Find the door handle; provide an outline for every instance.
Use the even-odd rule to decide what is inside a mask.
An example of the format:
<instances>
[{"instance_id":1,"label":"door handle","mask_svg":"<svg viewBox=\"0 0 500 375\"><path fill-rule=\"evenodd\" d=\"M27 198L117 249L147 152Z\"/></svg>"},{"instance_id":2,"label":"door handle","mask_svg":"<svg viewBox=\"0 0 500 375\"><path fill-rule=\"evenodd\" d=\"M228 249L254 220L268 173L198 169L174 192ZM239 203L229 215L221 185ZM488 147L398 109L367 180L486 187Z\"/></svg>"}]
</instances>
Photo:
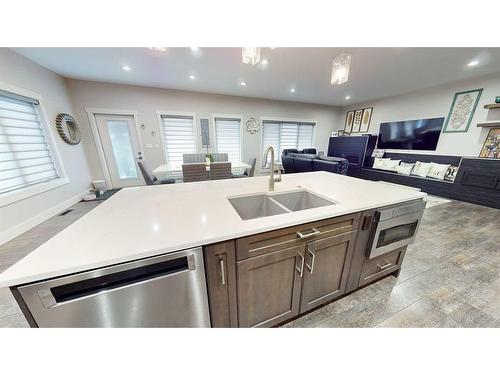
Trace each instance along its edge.
<instances>
[{"instance_id":1,"label":"door handle","mask_svg":"<svg viewBox=\"0 0 500 375\"><path fill-rule=\"evenodd\" d=\"M297 254L301 259L301 265L300 270L296 265L296 269L299 273L301 278L303 277L303 273L304 269L305 258L301 253L297 252Z\"/></svg>"},{"instance_id":2,"label":"door handle","mask_svg":"<svg viewBox=\"0 0 500 375\"><path fill-rule=\"evenodd\" d=\"M303 231L298 231L296 232L299 237L299 238L303 239L311 237L318 235L322 234L321 233L318 229L314 228L311 228L312 232L311 233L307 233L305 234L301 232Z\"/></svg>"},{"instance_id":3,"label":"door handle","mask_svg":"<svg viewBox=\"0 0 500 375\"><path fill-rule=\"evenodd\" d=\"M311 256L311 265L308 265L306 262L306 266L309 270L311 275L313 274L313 271L315 263L315 252L311 251L309 247L310 246L307 246L307 250L308 252Z\"/></svg>"},{"instance_id":4,"label":"door handle","mask_svg":"<svg viewBox=\"0 0 500 375\"><path fill-rule=\"evenodd\" d=\"M226 285L225 275L225 271L224 260L222 256L219 256L219 261L221 276L221 282L223 286Z\"/></svg>"}]
</instances>

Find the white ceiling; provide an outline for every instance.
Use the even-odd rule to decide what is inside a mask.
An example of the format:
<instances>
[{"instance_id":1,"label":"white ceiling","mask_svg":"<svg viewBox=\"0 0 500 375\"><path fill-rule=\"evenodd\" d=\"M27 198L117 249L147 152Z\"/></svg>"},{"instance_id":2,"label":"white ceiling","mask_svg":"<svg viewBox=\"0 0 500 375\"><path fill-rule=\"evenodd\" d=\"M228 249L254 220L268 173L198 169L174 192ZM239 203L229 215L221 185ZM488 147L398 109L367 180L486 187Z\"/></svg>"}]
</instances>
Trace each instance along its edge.
<instances>
[{"instance_id":1,"label":"white ceiling","mask_svg":"<svg viewBox=\"0 0 500 375\"><path fill-rule=\"evenodd\" d=\"M349 104L400 94L441 84L500 71L500 48L280 48L262 48L262 58L270 60L267 65L249 66L241 62L241 48L200 48L196 55L190 48L169 48L164 52L153 51L146 48L13 48L16 52L61 75L70 78L232 95L342 106ZM353 54L349 81L341 86L330 86L331 60L342 51ZM473 67L466 66L473 59L480 63ZM123 71L122 65L130 65L131 71ZM244 87L239 84L242 80L248 83ZM189 75L194 75L197 79L191 80ZM291 88L297 89L294 93L289 92ZM346 96L352 97L348 102Z\"/></svg>"}]
</instances>

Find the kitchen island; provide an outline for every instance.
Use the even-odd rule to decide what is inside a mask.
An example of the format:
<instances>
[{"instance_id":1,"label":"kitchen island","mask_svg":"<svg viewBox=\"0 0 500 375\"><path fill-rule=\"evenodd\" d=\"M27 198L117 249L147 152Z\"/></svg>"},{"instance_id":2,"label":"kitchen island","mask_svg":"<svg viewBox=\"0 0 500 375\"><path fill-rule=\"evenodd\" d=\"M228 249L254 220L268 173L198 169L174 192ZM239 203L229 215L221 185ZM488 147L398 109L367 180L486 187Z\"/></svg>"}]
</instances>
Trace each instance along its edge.
<instances>
[{"instance_id":1,"label":"kitchen island","mask_svg":"<svg viewBox=\"0 0 500 375\"><path fill-rule=\"evenodd\" d=\"M340 297L344 294L386 275L399 271L407 241L414 237L419 221L413 227L411 236L395 243L398 247L388 245L390 250L370 257L367 247L373 236L377 209L402 205L404 215L407 206L411 211L426 194L414 190L323 172L285 175L270 195L293 191L308 191L333 203L328 205L246 220L242 219L228 198L267 193L267 176L251 178L129 188L124 189L54 237L0 275L0 286L10 287L32 326L48 326L33 319L18 290L23 287L61 278L159 256L165 256L202 246L210 310L211 326L272 326ZM44 306L49 310L69 302L63 300ZM318 274L321 280L317 285L305 282ZM312 262L315 253L319 259L321 253L325 255L323 261ZM274 302L268 304L262 288ZM89 295L77 295L78 300L86 299ZM300 301L304 296L310 296L308 302ZM283 305L284 301L292 301L290 306ZM115 326L111 321L104 326Z\"/></svg>"}]
</instances>

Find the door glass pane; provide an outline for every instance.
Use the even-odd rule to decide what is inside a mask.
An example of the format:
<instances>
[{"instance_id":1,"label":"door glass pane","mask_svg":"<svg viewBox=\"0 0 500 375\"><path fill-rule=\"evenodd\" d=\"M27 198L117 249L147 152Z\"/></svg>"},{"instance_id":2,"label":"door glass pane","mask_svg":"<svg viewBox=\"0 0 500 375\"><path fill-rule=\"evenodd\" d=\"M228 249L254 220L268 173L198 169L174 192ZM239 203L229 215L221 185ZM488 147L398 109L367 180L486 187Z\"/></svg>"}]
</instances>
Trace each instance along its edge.
<instances>
[{"instance_id":1,"label":"door glass pane","mask_svg":"<svg viewBox=\"0 0 500 375\"><path fill-rule=\"evenodd\" d=\"M377 243L377 247L385 246L392 243L408 239L414 236L418 222L416 222L395 226L381 231Z\"/></svg>"},{"instance_id":2,"label":"door glass pane","mask_svg":"<svg viewBox=\"0 0 500 375\"><path fill-rule=\"evenodd\" d=\"M120 179L133 179L138 177L136 168L134 155L130 138L128 123L127 121L107 121L107 124L118 173Z\"/></svg>"}]
</instances>

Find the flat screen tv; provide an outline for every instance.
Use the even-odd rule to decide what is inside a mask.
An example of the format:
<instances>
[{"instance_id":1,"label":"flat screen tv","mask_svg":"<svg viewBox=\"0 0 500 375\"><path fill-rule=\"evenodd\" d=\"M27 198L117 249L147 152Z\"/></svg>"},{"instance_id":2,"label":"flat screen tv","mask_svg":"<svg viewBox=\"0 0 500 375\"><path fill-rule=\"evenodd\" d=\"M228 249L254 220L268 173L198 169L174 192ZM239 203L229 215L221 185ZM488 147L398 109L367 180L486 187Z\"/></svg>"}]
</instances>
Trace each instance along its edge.
<instances>
[{"instance_id":1,"label":"flat screen tv","mask_svg":"<svg viewBox=\"0 0 500 375\"><path fill-rule=\"evenodd\" d=\"M445 118L432 118L426 119L381 123L379 133L377 149L394 149L417 150L435 150L436 148L443 124Z\"/></svg>"}]
</instances>

